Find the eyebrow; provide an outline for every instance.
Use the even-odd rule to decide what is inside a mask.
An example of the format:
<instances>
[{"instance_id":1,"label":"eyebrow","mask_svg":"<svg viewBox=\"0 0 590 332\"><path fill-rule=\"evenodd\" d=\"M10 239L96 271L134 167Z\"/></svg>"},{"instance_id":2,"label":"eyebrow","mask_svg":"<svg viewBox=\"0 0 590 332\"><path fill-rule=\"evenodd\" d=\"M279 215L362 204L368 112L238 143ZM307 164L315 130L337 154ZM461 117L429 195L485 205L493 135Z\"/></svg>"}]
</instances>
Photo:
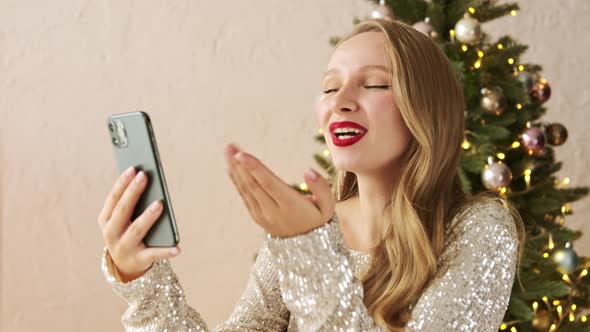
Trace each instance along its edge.
<instances>
[{"instance_id":1,"label":"eyebrow","mask_svg":"<svg viewBox=\"0 0 590 332\"><path fill-rule=\"evenodd\" d=\"M389 73L389 72L388 68L382 65L367 65L360 67L360 71L364 71L377 70L383 71ZM331 70L326 71L323 77L324 78L330 73L338 71L336 68L329 69Z\"/></svg>"}]
</instances>

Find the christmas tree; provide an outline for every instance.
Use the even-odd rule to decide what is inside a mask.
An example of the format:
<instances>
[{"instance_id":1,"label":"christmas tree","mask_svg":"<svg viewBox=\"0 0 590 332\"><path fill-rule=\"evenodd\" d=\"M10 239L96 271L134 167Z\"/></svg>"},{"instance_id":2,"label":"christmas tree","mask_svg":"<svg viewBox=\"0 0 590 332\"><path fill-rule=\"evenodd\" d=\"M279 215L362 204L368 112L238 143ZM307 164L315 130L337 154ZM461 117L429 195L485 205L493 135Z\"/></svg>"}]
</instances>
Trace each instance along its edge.
<instances>
[{"instance_id":1,"label":"christmas tree","mask_svg":"<svg viewBox=\"0 0 590 332\"><path fill-rule=\"evenodd\" d=\"M564 144L567 138L567 129L560 123L545 123L540 118L547 112L543 104L550 98L551 90L547 80L542 77L540 64L522 63L518 59L528 48L507 35L494 41L480 28L482 23L507 15L515 16L520 7L515 3L500 4L493 0L370 0L377 6L369 18L382 18L399 20L430 36L446 53L463 85L466 103L466 128L462 159L459 171L464 191L471 194L489 190L497 191L517 207L526 226L527 238L520 266L520 280L514 283L510 300L500 331L590 331L586 315L590 305L589 257L578 257L572 246L573 241L581 237L581 232L568 229L564 224L566 215L573 213L569 204L587 195L588 187L568 188L569 178L560 180L553 174L560 170L562 163L555 160L554 147ZM329 158L328 149L319 154L314 154L314 159L328 174L329 183L333 184L336 172ZM303 194L310 194L303 183L290 185ZM321 128L314 140L326 144ZM340 39L333 36L329 42L334 46ZM358 24L361 20L355 16L352 24Z\"/></svg>"}]
</instances>

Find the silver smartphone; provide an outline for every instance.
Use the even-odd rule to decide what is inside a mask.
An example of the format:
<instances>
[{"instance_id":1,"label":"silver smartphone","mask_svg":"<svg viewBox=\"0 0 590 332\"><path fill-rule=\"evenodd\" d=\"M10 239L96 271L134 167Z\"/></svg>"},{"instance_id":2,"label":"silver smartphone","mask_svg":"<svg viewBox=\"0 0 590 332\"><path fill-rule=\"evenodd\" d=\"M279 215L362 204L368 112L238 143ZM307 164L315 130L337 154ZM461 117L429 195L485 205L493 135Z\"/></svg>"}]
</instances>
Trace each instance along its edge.
<instances>
[{"instance_id":1,"label":"silver smartphone","mask_svg":"<svg viewBox=\"0 0 590 332\"><path fill-rule=\"evenodd\" d=\"M143 239L144 244L148 247L175 247L179 242L179 235L172 207L170 196L168 192L163 169L156 143L154 131L148 113L141 111L132 112L109 115L107 120L108 130L118 168L119 174L131 166L135 167L137 173L141 169L148 175L148 183L134 210L131 222L141 215L154 200L161 200L163 207L162 213Z\"/></svg>"}]
</instances>

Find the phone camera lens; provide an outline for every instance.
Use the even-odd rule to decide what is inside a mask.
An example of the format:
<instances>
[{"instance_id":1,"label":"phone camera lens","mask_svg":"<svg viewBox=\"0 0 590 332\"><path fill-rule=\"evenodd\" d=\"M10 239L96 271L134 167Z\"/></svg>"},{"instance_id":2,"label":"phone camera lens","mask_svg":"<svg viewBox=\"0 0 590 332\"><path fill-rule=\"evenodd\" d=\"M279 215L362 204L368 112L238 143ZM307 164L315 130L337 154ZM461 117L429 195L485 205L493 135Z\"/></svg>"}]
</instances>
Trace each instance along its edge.
<instances>
[{"instance_id":1,"label":"phone camera lens","mask_svg":"<svg viewBox=\"0 0 590 332\"><path fill-rule=\"evenodd\" d=\"M112 142L115 146L119 146L119 142L120 144L118 137L114 136L112 138Z\"/></svg>"},{"instance_id":2,"label":"phone camera lens","mask_svg":"<svg viewBox=\"0 0 590 332\"><path fill-rule=\"evenodd\" d=\"M115 132L115 126L113 122L112 121L108 123L109 130L112 132Z\"/></svg>"}]
</instances>

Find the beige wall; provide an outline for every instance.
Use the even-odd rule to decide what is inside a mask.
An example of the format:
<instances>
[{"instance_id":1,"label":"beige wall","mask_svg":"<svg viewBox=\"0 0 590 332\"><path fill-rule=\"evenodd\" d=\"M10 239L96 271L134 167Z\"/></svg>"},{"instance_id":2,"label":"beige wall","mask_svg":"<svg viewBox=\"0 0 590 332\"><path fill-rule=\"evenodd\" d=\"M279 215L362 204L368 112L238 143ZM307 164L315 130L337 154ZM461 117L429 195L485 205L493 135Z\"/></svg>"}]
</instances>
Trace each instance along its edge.
<instances>
[{"instance_id":1,"label":"beige wall","mask_svg":"<svg viewBox=\"0 0 590 332\"><path fill-rule=\"evenodd\" d=\"M180 229L183 252L173 263L186 291L189 303L202 313L211 327L225 320L244 287L256 251L263 238L263 233L252 221L226 173L222 152L224 143L234 141L264 161L287 182L299 182L306 167L316 165L311 156L323 148L312 139L318 130L310 105L320 90L320 77L332 50L327 38L349 31L353 15L364 16L372 6L365 0L235 1L26 1L0 0L0 69L1 243L1 331L122 331L119 319L127 306L107 288L98 264L103 242L96 220L106 195L117 175L104 120L108 114L145 109L152 117ZM564 165L560 175L571 177L573 185L587 184L590 133L587 129L590 100L587 54L590 49L589 24L590 3L582 0L522 0L523 13L486 26L493 35L512 34L530 47L525 60L542 64L553 91L546 119L562 121L570 131L569 141L557 152ZM590 232L583 224L589 211L587 201L572 205L576 214L567 220L570 226ZM590 255L590 245L581 242L576 244L579 251Z\"/></svg>"}]
</instances>

